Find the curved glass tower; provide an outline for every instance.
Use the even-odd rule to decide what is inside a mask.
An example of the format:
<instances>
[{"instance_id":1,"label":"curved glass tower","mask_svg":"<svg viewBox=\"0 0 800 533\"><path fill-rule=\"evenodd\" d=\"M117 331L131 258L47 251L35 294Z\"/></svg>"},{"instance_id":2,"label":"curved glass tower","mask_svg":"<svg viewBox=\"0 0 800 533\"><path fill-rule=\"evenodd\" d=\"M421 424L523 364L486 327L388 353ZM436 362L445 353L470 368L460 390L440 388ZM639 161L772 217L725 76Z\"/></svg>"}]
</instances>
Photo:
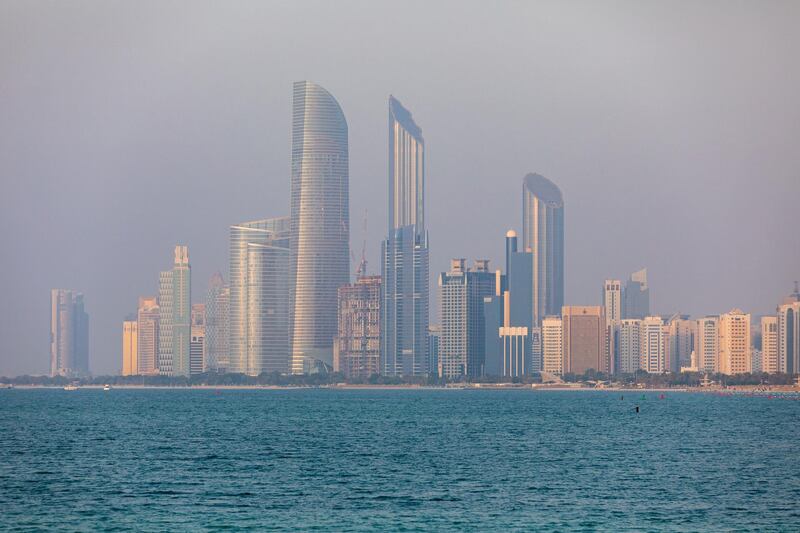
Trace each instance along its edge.
<instances>
[{"instance_id":1,"label":"curved glass tower","mask_svg":"<svg viewBox=\"0 0 800 533\"><path fill-rule=\"evenodd\" d=\"M337 333L337 288L349 282L349 198L348 127L340 106L330 93L317 84L307 81L294 82L291 181L291 278L292 282L291 341L291 373L311 373L331 366L333 361L333 340Z\"/></svg>"},{"instance_id":2,"label":"curved glass tower","mask_svg":"<svg viewBox=\"0 0 800 533\"><path fill-rule=\"evenodd\" d=\"M553 182L538 174L527 174L523 181L523 240L525 251L534 252L533 271L533 326L540 326L543 318L549 315L560 315L564 300L564 203L561 191Z\"/></svg>"}]
</instances>

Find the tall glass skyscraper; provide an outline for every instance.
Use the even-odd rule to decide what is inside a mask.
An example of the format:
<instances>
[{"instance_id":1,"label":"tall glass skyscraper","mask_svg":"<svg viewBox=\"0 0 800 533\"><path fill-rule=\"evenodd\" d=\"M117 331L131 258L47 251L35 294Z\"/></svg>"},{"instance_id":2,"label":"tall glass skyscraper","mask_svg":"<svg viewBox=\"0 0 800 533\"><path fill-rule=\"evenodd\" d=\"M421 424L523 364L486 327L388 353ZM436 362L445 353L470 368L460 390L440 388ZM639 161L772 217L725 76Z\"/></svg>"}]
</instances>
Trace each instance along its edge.
<instances>
[{"instance_id":1,"label":"tall glass skyscraper","mask_svg":"<svg viewBox=\"0 0 800 533\"><path fill-rule=\"evenodd\" d=\"M534 253L533 274L533 326L540 326L543 318L549 315L560 315L564 300L564 203L561 191L553 182L538 174L528 174L523 181L523 235L524 251Z\"/></svg>"},{"instance_id":2,"label":"tall glass skyscraper","mask_svg":"<svg viewBox=\"0 0 800 533\"><path fill-rule=\"evenodd\" d=\"M230 366L229 349L229 333L230 287L225 284L221 273L217 272L211 277L206 300L206 319L205 332L206 354L206 365L209 370L217 372L227 372Z\"/></svg>"},{"instance_id":3,"label":"tall glass skyscraper","mask_svg":"<svg viewBox=\"0 0 800 533\"><path fill-rule=\"evenodd\" d=\"M275 372L286 373L289 369L289 318L290 220L288 216L242 223L230 227L230 264L229 343L230 351L227 371L257 376L263 372Z\"/></svg>"},{"instance_id":4,"label":"tall glass skyscraper","mask_svg":"<svg viewBox=\"0 0 800 533\"><path fill-rule=\"evenodd\" d=\"M429 280L429 263L428 240L424 219L425 173L424 169L425 147L421 129L415 123L410 112L403 107L398 100L389 96L389 155L388 162L389 218L388 237L382 244L382 274L384 285L382 312L382 337L383 373L387 375L412 375L425 374L428 370Z\"/></svg>"},{"instance_id":5,"label":"tall glass skyscraper","mask_svg":"<svg viewBox=\"0 0 800 533\"><path fill-rule=\"evenodd\" d=\"M331 368L333 361L333 340L337 333L337 288L349 282L349 184L348 127L341 108L333 96L320 86L307 80L293 83L293 116L291 182L291 368L291 373L310 373Z\"/></svg>"}]
</instances>

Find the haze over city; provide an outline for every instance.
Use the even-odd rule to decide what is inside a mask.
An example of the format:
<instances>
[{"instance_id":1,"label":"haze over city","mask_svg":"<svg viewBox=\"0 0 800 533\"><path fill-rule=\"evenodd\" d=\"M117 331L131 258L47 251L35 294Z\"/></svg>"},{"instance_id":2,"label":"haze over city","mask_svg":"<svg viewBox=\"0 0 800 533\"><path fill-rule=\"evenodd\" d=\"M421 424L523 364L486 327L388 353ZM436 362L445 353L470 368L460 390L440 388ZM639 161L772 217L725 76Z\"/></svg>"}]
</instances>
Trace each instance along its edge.
<instances>
[{"instance_id":1,"label":"haze over city","mask_svg":"<svg viewBox=\"0 0 800 533\"><path fill-rule=\"evenodd\" d=\"M795 226L800 190L800 123L797 21L800 5L792 2L683 4L678 11L669 4L523 4L411 3L403 10L363 3L276 4L238 3L223 10L211 3L3 3L0 7L0 241L3 260L0 288L11 303L0 310L0 374L47 373L49 288L68 287L84 292L92 319L90 349L93 373L116 373L120 366L120 321L136 309L137 296L156 292L159 271L171 267L174 245L190 246L194 297L200 301L215 270L227 275L229 226L241 221L289 215L292 81L307 79L321 84L338 99L349 127L350 246L357 261L364 238L370 273L380 273L380 243L387 231L386 102L391 93L412 110L426 140L426 225L430 233L431 322L437 321L435 279L452 257L487 258L501 267L505 231L520 228L522 176L535 171L557 182L565 198L566 302L599 306L601 283L647 266L654 313L718 314L736 306L756 315L774 312L776 303L791 290L800 268L800 235Z\"/></svg>"}]
</instances>

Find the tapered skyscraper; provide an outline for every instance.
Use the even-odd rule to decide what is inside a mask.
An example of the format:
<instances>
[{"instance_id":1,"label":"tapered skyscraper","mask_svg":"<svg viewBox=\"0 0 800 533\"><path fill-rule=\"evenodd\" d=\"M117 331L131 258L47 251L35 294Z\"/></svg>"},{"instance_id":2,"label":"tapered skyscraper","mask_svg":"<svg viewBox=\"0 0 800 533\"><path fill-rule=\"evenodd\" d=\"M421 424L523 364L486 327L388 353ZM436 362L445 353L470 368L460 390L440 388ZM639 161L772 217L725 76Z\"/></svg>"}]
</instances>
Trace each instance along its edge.
<instances>
[{"instance_id":1,"label":"tapered skyscraper","mask_svg":"<svg viewBox=\"0 0 800 533\"><path fill-rule=\"evenodd\" d=\"M331 94L317 84L307 81L294 82L291 178L291 304L291 373L308 373L331 367L333 360L333 340L337 333L337 288L349 282L349 192L348 127L341 108Z\"/></svg>"},{"instance_id":2,"label":"tapered skyscraper","mask_svg":"<svg viewBox=\"0 0 800 533\"><path fill-rule=\"evenodd\" d=\"M50 336L51 376L83 376L88 374L88 336L89 318L84 307L84 299L82 294L71 290L59 289L51 289L51 325Z\"/></svg>"},{"instance_id":3,"label":"tapered skyscraper","mask_svg":"<svg viewBox=\"0 0 800 533\"><path fill-rule=\"evenodd\" d=\"M564 203L561 191L553 182L538 174L528 174L523 180L523 236L524 250L534 253L533 276L533 326L539 326L546 315L560 315L564 301Z\"/></svg>"},{"instance_id":4,"label":"tapered skyscraper","mask_svg":"<svg viewBox=\"0 0 800 533\"><path fill-rule=\"evenodd\" d=\"M388 237L383 243L382 275L384 284L384 299L382 307L382 373L389 375L408 375L425 374L428 370L429 270L428 239L424 221L425 173L424 169L425 147L421 129L416 125L410 113L391 95L389 101L389 139L388 176L389 204Z\"/></svg>"}]
</instances>

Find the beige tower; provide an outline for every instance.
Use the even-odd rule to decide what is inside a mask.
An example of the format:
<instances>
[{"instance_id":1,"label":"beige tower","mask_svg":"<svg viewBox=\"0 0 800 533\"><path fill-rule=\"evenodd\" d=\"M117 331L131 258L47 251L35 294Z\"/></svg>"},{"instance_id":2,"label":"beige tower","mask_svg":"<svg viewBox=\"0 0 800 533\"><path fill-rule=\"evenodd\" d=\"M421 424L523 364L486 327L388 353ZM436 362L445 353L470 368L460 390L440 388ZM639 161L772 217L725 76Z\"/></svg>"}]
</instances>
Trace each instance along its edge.
<instances>
[{"instance_id":1,"label":"beige tower","mask_svg":"<svg viewBox=\"0 0 800 533\"><path fill-rule=\"evenodd\" d=\"M591 369L606 373L610 371L606 347L606 327L604 311L602 306L563 306L562 311L563 341L564 353L564 373L582 374Z\"/></svg>"},{"instance_id":2,"label":"beige tower","mask_svg":"<svg viewBox=\"0 0 800 533\"><path fill-rule=\"evenodd\" d=\"M763 316L760 321L762 342L762 372L771 373L775 373L779 372L778 355L777 330L778 328L776 316Z\"/></svg>"},{"instance_id":3,"label":"beige tower","mask_svg":"<svg viewBox=\"0 0 800 533\"><path fill-rule=\"evenodd\" d=\"M562 319L557 316L546 316L542 322L542 344L543 372L559 375L563 375L563 328Z\"/></svg>"},{"instance_id":4,"label":"beige tower","mask_svg":"<svg viewBox=\"0 0 800 533\"><path fill-rule=\"evenodd\" d=\"M127 320L123 322L123 349L122 376L136 375L138 372L138 323L134 320Z\"/></svg>"},{"instance_id":5,"label":"beige tower","mask_svg":"<svg viewBox=\"0 0 800 533\"><path fill-rule=\"evenodd\" d=\"M745 313L738 309L734 309L720 316L719 323L719 372L728 375L747 373L751 372L752 365L751 356L752 347L751 342L750 315Z\"/></svg>"}]
</instances>

